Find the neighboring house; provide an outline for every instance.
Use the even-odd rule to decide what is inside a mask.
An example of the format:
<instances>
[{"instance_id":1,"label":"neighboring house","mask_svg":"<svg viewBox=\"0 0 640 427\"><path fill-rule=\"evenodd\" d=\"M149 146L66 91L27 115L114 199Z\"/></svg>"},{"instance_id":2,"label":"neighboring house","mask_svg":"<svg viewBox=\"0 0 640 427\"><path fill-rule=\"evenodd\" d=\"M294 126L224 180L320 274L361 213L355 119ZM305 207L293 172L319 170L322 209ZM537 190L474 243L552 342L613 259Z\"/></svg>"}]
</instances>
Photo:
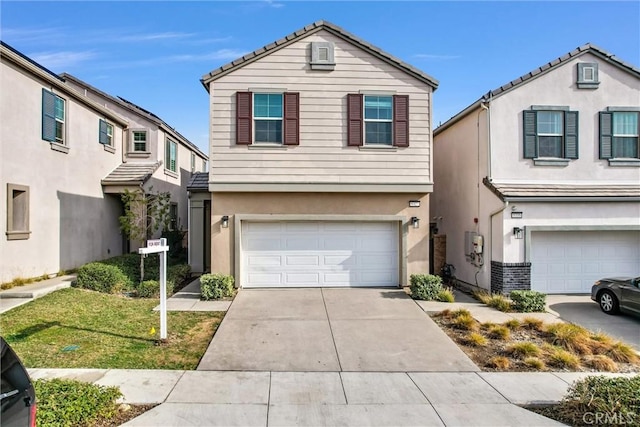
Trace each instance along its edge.
<instances>
[{"instance_id":1,"label":"neighboring house","mask_svg":"<svg viewBox=\"0 0 640 427\"><path fill-rule=\"evenodd\" d=\"M205 169L206 156L156 117L124 101L112 102L113 98L66 75L56 75L6 44L1 42L0 105L0 200L7 201L0 210L0 221L5 231L0 246L0 284L19 277L28 278L75 268L87 262L121 254L131 248L129 242L121 235L119 219L124 209L119 195L124 188L172 191L174 226L187 225L187 198L186 185L192 172ZM164 171L165 155L171 160L169 170ZM145 132L146 139L139 136L138 131Z\"/></svg>"},{"instance_id":2,"label":"neighboring house","mask_svg":"<svg viewBox=\"0 0 640 427\"><path fill-rule=\"evenodd\" d=\"M142 187L146 192L169 192L171 196L171 228L188 230L188 200L187 185L193 173L206 171L207 156L192 143L156 115L120 97L112 96L67 73L60 75L71 87L123 117L129 122L123 143L123 154L120 164L101 180L106 194L121 194L125 188L133 191Z\"/></svg>"},{"instance_id":3,"label":"neighboring house","mask_svg":"<svg viewBox=\"0 0 640 427\"><path fill-rule=\"evenodd\" d=\"M239 287L374 286L406 285L410 274L429 272L429 195L432 190L431 116L432 96L438 83L431 77L334 25L324 21L319 21L205 75L201 81L210 95L211 132L209 189L211 193L211 271L233 274Z\"/></svg>"},{"instance_id":4,"label":"neighboring house","mask_svg":"<svg viewBox=\"0 0 640 427\"><path fill-rule=\"evenodd\" d=\"M509 292L515 289L531 289L549 293L588 293L594 281L602 277L640 275L640 154L639 150L640 70L597 47L587 44L485 95L434 131L435 187L431 209L432 227L446 237L446 261L455 266L457 280L496 292Z\"/></svg>"}]
</instances>

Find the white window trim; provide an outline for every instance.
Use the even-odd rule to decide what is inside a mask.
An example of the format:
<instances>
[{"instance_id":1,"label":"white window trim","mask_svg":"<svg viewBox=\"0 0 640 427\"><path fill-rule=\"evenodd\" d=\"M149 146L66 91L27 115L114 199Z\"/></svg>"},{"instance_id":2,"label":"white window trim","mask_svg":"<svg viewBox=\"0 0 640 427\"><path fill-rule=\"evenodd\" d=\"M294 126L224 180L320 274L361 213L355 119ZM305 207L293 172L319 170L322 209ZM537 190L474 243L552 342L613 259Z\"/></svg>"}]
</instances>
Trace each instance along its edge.
<instances>
[{"instance_id":1,"label":"white window trim","mask_svg":"<svg viewBox=\"0 0 640 427\"><path fill-rule=\"evenodd\" d=\"M174 173L177 178L179 169L178 162L178 143L167 137L165 140L165 164L164 166L165 172L171 172L167 175L173 176ZM175 151L175 171L170 168L170 164L171 160L166 158L167 154L167 144L174 144L176 148ZM169 156L171 152L169 148Z\"/></svg>"},{"instance_id":2,"label":"white window trim","mask_svg":"<svg viewBox=\"0 0 640 427\"><path fill-rule=\"evenodd\" d=\"M55 108L54 111L54 119L56 123L56 130L55 143L62 145L67 145L66 140L66 127L67 111L66 100L54 93L54 96L58 99L62 100L63 104L63 119L59 119L55 114ZM62 124L62 136L61 140L58 139L57 134L57 126L58 122Z\"/></svg>"},{"instance_id":3,"label":"white window trim","mask_svg":"<svg viewBox=\"0 0 640 427\"><path fill-rule=\"evenodd\" d=\"M274 91L276 90L272 89L268 91L264 90L260 90L257 92L252 92L252 109L251 113L252 117L252 143L262 146L270 146L279 147L284 146L284 92ZM266 117L255 117L255 95L261 95L263 94L273 95L276 94L280 94L282 98L282 114L280 118ZM256 120L267 121L279 121L282 123L281 130L281 142L256 141Z\"/></svg>"},{"instance_id":4,"label":"white window trim","mask_svg":"<svg viewBox=\"0 0 640 427\"><path fill-rule=\"evenodd\" d=\"M389 95L388 93L382 94L379 93L375 94L370 93L366 94L363 94L362 105L363 132L363 146L370 146L393 147L393 137L394 133L393 124L393 95ZM365 105L367 96L390 97L392 101L391 104L391 119L366 119L366 110ZM367 143L366 138L366 123L368 122L391 123L391 139L389 143Z\"/></svg>"},{"instance_id":5,"label":"white window trim","mask_svg":"<svg viewBox=\"0 0 640 427\"><path fill-rule=\"evenodd\" d=\"M129 133L130 139L129 137L130 143L128 147L128 154L150 154L149 145L149 133L148 129L137 128L135 129L131 129ZM135 146L136 143L134 134L137 133L145 133L145 151L135 151Z\"/></svg>"}]
</instances>

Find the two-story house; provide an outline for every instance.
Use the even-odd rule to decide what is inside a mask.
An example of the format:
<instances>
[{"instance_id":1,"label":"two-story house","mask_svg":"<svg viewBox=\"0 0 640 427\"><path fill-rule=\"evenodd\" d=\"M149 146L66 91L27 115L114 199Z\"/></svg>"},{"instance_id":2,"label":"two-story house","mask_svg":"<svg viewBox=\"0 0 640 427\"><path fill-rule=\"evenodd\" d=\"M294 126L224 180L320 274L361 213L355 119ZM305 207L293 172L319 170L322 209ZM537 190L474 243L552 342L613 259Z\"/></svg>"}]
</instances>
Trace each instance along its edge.
<instances>
[{"instance_id":1,"label":"two-story house","mask_svg":"<svg viewBox=\"0 0 640 427\"><path fill-rule=\"evenodd\" d=\"M319 21L244 56L205 75L201 81L210 95L211 162L208 186L211 193L211 271L234 274L239 287L387 286L405 285L410 274L428 272L429 231L428 218L432 178L431 126L432 94L438 83L433 78L331 23Z\"/></svg>"},{"instance_id":2,"label":"two-story house","mask_svg":"<svg viewBox=\"0 0 640 427\"><path fill-rule=\"evenodd\" d=\"M119 220L124 208L120 196L124 188L171 192L173 226L186 228L188 211L186 186L192 172L205 170L207 157L187 140L155 116L126 101L112 97L68 75L56 75L6 44L1 42L0 105L0 200L6 201L0 211L0 223L4 228L3 238L0 242L0 284L18 278L29 278L53 274L80 266L85 263L121 254L133 248L129 241L121 235Z\"/></svg>"},{"instance_id":3,"label":"two-story house","mask_svg":"<svg viewBox=\"0 0 640 427\"><path fill-rule=\"evenodd\" d=\"M187 185L192 175L198 172L206 171L208 157L196 146L172 127L156 115L123 98L110 95L67 73L60 76L72 87L91 99L126 118L128 122L124 140L121 161L110 173L102 178L104 192L108 194L120 194L125 188L132 191L141 187L148 192L169 192L171 196L170 212L172 227L187 231L188 223L188 200Z\"/></svg>"},{"instance_id":4,"label":"two-story house","mask_svg":"<svg viewBox=\"0 0 640 427\"><path fill-rule=\"evenodd\" d=\"M446 261L454 265L457 279L461 282L498 292L509 292L515 289L532 289L547 293L586 293L596 279L608 276L640 276L640 154L639 150L640 70L597 47L587 44L485 95L434 131L435 185L431 210L432 228L446 237Z\"/></svg>"}]
</instances>

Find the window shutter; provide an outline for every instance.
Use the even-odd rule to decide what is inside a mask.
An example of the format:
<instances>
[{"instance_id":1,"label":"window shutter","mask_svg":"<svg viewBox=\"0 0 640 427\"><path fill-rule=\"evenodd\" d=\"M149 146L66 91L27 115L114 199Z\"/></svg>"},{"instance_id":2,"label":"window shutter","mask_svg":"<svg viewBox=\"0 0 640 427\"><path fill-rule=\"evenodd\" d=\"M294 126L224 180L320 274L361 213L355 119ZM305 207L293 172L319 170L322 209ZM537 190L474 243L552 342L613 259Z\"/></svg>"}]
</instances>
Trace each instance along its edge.
<instances>
[{"instance_id":1,"label":"window shutter","mask_svg":"<svg viewBox=\"0 0 640 427\"><path fill-rule=\"evenodd\" d=\"M236 144L243 145L250 145L252 142L252 92L236 92Z\"/></svg>"},{"instance_id":2,"label":"window shutter","mask_svg":"<svg viewBox=\"0 0 640 427\"><path fill-rule=\"evenodd\" d=\"M284 145L299 145L299 93L284 93L283 98L283 105L284 113L283 117L284 137Z\"/></svg>"},{"instance_id":3,"label":"window shutter","mask_svg":"<svg viewBox=\"0 0 640 427\"><path fill-rule=\"evenodd\" d=\"M409 147L409 95L393 95L393 145L399 147Z\"/></svg>"},{"instance_id":4,"label":"window shutter","mask_svg":"<svg viewBox=\"0 0 640 427\"><path fill-rule=\"evenodd\" d=\"M523 113L523 134L524 136L523 153L524 158L537 158L537 136L536 121L537 115L536 111L532 111L525 110Z\"/></svg>"},{"instance_id":5,"label":"window shutter","mask_svg":"<svg viewBox=\"0 0 640 427\"><path fill-rule=\"evenodd\" d=\"M55 110L55 96L52 92L42 89L42 139L48 141L55 142L56 131Z\"/></svg>"},{"instance_id":6,"label":"window shutter","mask_svg":"<svg viewBox=\"0 0 640 427\"><path fill-rule=\"evenodd\" d=\"M363 94L347 94L347 114L348 118L347 139L347 146L363 146Z\"/></svg>"},{"instance_id":7,"label":"window shutter","mask_svg":"<svg viewBox=\"0 0 640 427\"><path fill-rule=\"evenodd\" d=\"M612 138L613 132L612 125L613 113L607 112L600 112L600 159L609 159L613 157L612 152Z\"/></svg>"},{"instance_id":8,"label":"window shutter","mask_svg":"<svg viewBox=\"0 0 640 427\"><path fill-rule=\"evenodd\" d=\"M107 144L109 143L107 131L107 122L101 119L99 121L99 143L102 144Z\"/></svg>"},{"instance_id":9,"label":"window shutter","mask_svg":"<svg viewBox=\"0 0 640 427\"><path fill-rule=\"evenodd\" d=\"M564 157L568 159L578 159L578 111L565 111L565 145L564 150L565 154Z\"/></svg>"}]
</instances>

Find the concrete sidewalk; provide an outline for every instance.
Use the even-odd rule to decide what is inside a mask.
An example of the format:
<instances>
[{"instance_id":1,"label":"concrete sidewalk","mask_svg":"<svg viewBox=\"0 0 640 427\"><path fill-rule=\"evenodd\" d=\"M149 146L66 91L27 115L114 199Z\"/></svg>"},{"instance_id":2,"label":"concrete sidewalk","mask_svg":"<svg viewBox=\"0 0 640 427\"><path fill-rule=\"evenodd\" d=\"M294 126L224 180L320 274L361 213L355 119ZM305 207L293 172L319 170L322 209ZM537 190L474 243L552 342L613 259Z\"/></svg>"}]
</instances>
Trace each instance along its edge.
<instances>
[{"instance_id":1,"label":"concrete sidewalk","mask_svg":"<svg viewBox=\"0 0 640 427\"><path fill-rule=\"evenodd\" d=\"M107 386L118 385L124 395L123 402L136 404L160 403L157 407L125 424L133 426L185 426L189 425L226 426L330 425L449 426L472 425L477 426L562 425L515 405L546 404L559 402L572 382L593 374L574 373L404 372L272 372L124 370L75 369L29 369L32 378L72 378ZM630 376L635 374L601 374L605 375Z\"/></svg>"},{"instance_id":2,"label":"concrete sidewalk","mask_svg":"<svg viewBox=\"0 0 640 427\"><path fill-rule=\"evenodd\" d=\"M65 275L20 286L5 290L0 290L0 313L3 313L11 309L58 290L70 287L72 282L77 277L74 275Z\"/></svg>"}]
</instances>

